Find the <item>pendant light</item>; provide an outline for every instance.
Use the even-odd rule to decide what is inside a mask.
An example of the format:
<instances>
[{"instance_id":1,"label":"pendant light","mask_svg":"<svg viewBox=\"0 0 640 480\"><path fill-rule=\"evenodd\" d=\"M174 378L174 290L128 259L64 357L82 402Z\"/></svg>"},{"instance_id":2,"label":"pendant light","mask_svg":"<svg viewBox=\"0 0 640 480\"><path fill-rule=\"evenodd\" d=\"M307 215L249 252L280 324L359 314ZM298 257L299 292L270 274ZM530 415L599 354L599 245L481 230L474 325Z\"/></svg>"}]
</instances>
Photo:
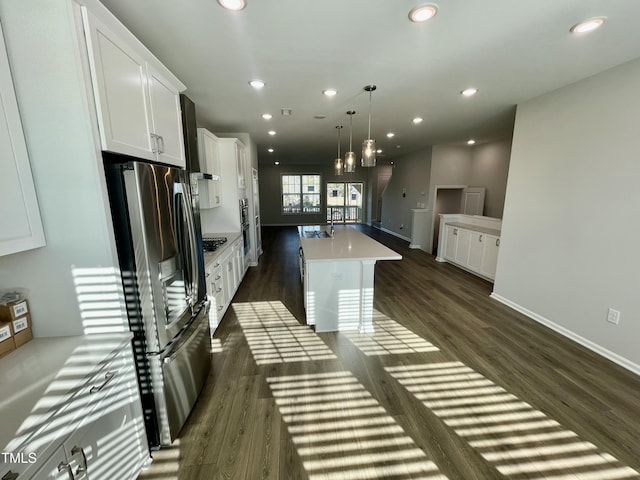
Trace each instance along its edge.
<instances>
[{"instance_id":1,"label":"pendant light","mask_svg":"<svg viewBox=\"0 0 640 480\"><path fill-rule=\"evenodd\" d=\"M337 129L338 133L338 141L337 156L334 163L334 172L336 176L338 176L342 175L343 171L343 163L340 152L340 133L343 126L339 125L335 127Z\"/></svg>"},{"instance_id":2,"label":"pendant light","mask_svg":"<svg viewBox=\"0 0 640 480\"><path fill-rule=\"evenodd\" d=\"M353 173L355 169L356 157L355 153L352 150L352 117L356 112L351 110L346 112L350 117L349 147L349 151L346 153L344 163L344 173Z\"/></svg>"},{"instance_id":3,"label":"pendant light","mask_svg":"<svg viewBox=\"0 0 640 480\"><path fill-rule=\"evenodd\" d=\"M364 90L369 92L369 114L368 131L368 135L367 139L363 141L362 148L362 152L361 167L376 167L376 147L375 140L371 139L371 100L372 92L378 88L374 85L369 85L364 87Z\"/></svg>"}]
</instances>

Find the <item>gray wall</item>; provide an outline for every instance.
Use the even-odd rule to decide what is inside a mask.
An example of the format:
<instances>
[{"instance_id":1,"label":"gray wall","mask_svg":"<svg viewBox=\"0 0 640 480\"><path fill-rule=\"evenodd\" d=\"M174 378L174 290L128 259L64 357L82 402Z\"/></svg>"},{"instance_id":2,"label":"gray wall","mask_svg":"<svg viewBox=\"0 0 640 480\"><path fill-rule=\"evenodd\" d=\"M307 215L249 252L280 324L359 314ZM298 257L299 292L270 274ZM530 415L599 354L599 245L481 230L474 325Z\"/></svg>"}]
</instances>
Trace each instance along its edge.
<instances>
[{"instance_id":1,"label":"gray wall","mask_svg":"<svg viewBox=\"0 0 640 480\"><path fill-rule=\"evenodd\" d=\"M427 207L430 211L432 216L431 224L436 223L433 217L436 187L441 186L455 186L486 187L484 216L501 218L503 212L511 146L511 140L507 139L473 146L439 145L433 147ZM431 253L436 232L432 227L429 237L430 243L425 250Z\"/></svg>"},{"instance_id":2,"label":"gray wall","mask_svg":"<svg viewBox=\"0 0 640 480\"><path fill-rule=\"evenodd\" d=\"M640 373L640 300L639 290L640 255L637 248L640 235L640 196L637 189L640 176L640 145L638 141L640 114L637 89L640 84L640 60L636 60L532 100L518 107L515 126L503 222L502 236L494 294L579 341ZM622 312L619 326L607 323L606 317L609 306Z\"/></svg>"},{"instance_id":3,"label":"gray wall","mask_svg":"<svg viewBox=\"0 0 640 480\"><path fill-rule=\"evenodd\" d=\"M431 148L394 159L393 174L383 194L381 224L382 228L409 239L411 235L411 209L417 208L418 203L427 203L431 163ZM403 189L406 193L403 198Z\"/></svg>"},{"instance_id":4,"label":"gray wall","mask_svg":"<svg viewBox=\"0 0 640 480\"><path fill-rule=\"evenodd\" d=\"M511 140L503 140L474 146L471 151L472 155L468 180L470 186L478 186L486 188L484 215L496 218L502 218L503 213L511 149Z\"/></svg>"},{"instance_id":5,"label":"gray wall","mask_svg":"<svg viewBox=\"0 0 640 480\"><path fill-rule=\"evenodd\" d=\"M332 161L328 161L325 165L288 165L260 164L259 173L260 198L262 225L309 225L326 223L326 212L323 208L319 214L281 214L281 188L280 183L282 174L303 174L307 173L320 174L321 178L323 193L322 197L324 202L326 183L334 181L339 182L364 182L366 191L363 208L365 209L363 218L367 220L367 204L370 203L369 180L377 168L363 168L357 167L353 173L334 176Z\"/></svg>"}]
</instances>

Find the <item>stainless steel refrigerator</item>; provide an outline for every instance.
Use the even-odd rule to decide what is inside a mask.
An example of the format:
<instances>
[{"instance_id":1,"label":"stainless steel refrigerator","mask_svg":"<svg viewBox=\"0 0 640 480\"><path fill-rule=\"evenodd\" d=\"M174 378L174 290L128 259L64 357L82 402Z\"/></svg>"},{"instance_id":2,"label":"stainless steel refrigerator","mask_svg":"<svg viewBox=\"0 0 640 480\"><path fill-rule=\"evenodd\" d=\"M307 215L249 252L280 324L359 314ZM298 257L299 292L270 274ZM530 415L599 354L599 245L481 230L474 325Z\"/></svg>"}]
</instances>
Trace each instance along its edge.
<instances>
[{"instance_id":1,"label":"stainless steel refrigerator","mask_svg":"<svg viewBox=\"0 0 640 480\"><path fill-rule=\"evenodd\" d=\"M207 377L211 363L211 353L206 294L204 290L204 262L200 246L197 204L192 196L189 172L163 165L147 163L126 157L104 153L106 175L117 246L130 326L134 336L133 342L147 432L150 446L169 445L175 439L191 410Z\"/></svg>"}]
</instances>

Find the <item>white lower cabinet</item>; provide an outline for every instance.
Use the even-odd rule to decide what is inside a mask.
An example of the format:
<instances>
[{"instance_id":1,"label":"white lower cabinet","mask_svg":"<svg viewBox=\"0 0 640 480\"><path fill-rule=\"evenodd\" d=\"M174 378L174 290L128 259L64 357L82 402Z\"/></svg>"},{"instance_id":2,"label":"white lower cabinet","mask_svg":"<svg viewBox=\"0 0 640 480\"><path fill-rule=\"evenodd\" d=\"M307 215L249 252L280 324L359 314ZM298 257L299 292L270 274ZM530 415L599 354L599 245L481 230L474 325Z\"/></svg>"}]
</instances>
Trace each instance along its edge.
<instances>
[{"instance_id":1,"label":"white lower cabinet","mask_svg":"<svg viewBox=\"0 0 640 480\"><path fill-rule=\"evenodd\" d=\"M480 273L492 279L495 278L498 254L499 253L500 237L488 234L485 235L482 259L480 270Z\"/></svg>"},{"instance_id":2,"label":"white lower cabinet","mask_svg":"<svg viewBox=\"0 0 640 480\"><path fill-rule=\"evenodd\" d=\"M211 303L209 315L211 333L213 333L219 324L231 303L244 275L244 259L242 237L225 246L224 250L206 267L207 287L207 294Z\"/></svg>"},{"instance_id":3,"label":"white lower cabinet","mask_svg":"<svg viewBox=\"0 0 640 480\"><path fill-rule=\"evenodd\" d=\"M15 449L25 455L32 455L35 461L28 465L12 465L2 472L2 479L33 480L55 479L76 480L135 480L149 458L149 454L131 345L127 342L111 357L100 363L87 378L82 379L80 372L75 380L72 375L69 381L78 382L81 386L69 396L62 388L64 383L57 383L53 391L63 399L42 425L23 445ZM68 363L76 367L65 372L67 376L92 368L88 352L72 353Z\"/></svg>"},{"instance_id":4,"label":"white lower cabinet","mask_svg":"<svg viewBox=\"0 0 640 480\"><path fill-rule=\"evenodd\" d=\"M491 280L495 279L496 267L500 241L500 237L495 235L485 233L481 231L474 230L446 224L444 230L445 234L444 259L481 276Z\"/></svg>"}]
</instances>

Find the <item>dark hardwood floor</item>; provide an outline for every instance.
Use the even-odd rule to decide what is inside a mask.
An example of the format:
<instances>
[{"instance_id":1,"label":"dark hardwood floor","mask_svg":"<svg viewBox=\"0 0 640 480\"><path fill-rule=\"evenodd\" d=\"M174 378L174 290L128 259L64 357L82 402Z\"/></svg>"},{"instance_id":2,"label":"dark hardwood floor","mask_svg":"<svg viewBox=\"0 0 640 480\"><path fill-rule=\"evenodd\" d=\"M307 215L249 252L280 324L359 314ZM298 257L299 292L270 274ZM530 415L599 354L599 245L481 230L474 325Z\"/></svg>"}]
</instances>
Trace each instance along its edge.
<instances>
[{"instance_id":1,"label":"dark hardwood floor","mask_svg":"<svg viewBox=\"0 0 640 480\"><path fill-rule=\"evenodd\" d=\"M154 453L154 463L141 479L364 479L572 479L593 480L640 479L640 378L618 366L489 298L493 285L418 250L409 250L406 242L366 226L358 228L403 255L403 261L377 262L375 276L375 334L341 333L317 333L305 326L298 263L298 240L294 228L263 227L263 254L257 267L250 268L214 337L213 367L207 385L174 446Z\"/></svg>"}]
</instances>

